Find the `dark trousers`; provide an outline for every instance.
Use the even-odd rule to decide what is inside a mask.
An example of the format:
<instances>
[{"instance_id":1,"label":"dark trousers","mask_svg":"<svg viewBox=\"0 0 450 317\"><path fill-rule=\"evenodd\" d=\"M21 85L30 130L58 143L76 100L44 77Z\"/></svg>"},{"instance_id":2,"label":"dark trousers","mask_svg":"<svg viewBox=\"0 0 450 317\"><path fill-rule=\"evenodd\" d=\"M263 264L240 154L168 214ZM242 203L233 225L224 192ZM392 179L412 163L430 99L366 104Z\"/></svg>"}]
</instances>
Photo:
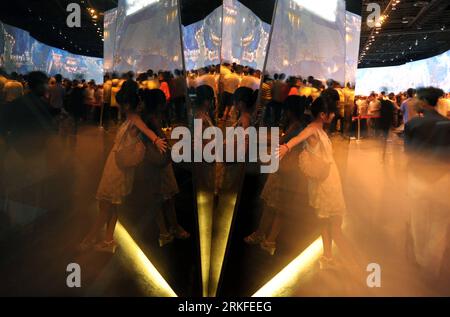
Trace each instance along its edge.
<instances>
[{"instance_id":1,"label":"dark trousers","mask_svg":"<svg viewBox=\"0 0 450 317\"><path fill-rule=\"evenodd\" d=\"M268 105L268 106L271 110L271 125L274 126L279 126L283 108L283 103L274 101L272 100Z\"/></svg>"},{"instance_id":2,"label":"dark trousers","mask_svg":"<svg viewBox=\"0 0 450 317\"><path fill-rule=\"evenodd\" d=\"M183 96L179 97L177 97L173 99L173 102L175 110L175 117L177 121L182 121L186 119L187 115L185 103L186 102L186 98Z\"/></svg>"}]
</instances>

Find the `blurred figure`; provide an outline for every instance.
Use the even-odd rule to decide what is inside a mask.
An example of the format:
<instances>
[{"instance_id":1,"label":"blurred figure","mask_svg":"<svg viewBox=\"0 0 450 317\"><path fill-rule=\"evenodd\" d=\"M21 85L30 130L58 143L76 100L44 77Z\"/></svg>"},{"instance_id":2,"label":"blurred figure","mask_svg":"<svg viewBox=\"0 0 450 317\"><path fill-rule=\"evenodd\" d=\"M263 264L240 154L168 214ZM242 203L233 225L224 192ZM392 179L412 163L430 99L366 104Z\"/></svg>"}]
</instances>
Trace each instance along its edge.
<instances>
[{"instance_id":1,"label":"blurred figure","mask_svg":"<svg viewBox=\"0 0 450 317\"><path fill-rule=\"evenodd\" d=\"M298 198L302 180L296 177L298 156L300 151L298 150L290 153L281 162L279 170L274 174L270 174L262 191L261 198L265 203L264 209L257 230L243 240L249 244L259 244L262 249L271 255L274 255L276 248L276 241L281 229L283 217L292 205L298 206ZM306 97L297 96L288 96L285 102L286 112L288 123L285 133L280 140L281 145L287 142L292 138L300 133L305 128L304 119L304 114L306 101Z\"/></svg>"},{"instance_id":2,"label":"blurred figure","mask_svg":"<svg viewBox=\"0 0 450 317\"><path fill-rule=\"evenodd\" d=\"M3 88L4 100L6 103L11 102L24 95L24 88L22 84L19 80L19 77L17 73L13 72L10 77L5 83Z\"/></svg>"},{"instance_id":3,"label":"blurred figure","mask_svg":"<svg viewBox=\"0 0 450 317\"><path fill-rule=\"evenodd\" d=\"M379 100L374 92L369 96L368 101L368 115L372 117L367 120L368 130L368 135L371 137L377 136L378 130L378 125L380 114L381 104L380 100L383 99L381 96Z\"/></svg>"},{"instance_id":4,"label":"blurred figure","mask_svg":"<svg viewBox=\"0 0 450 317\"><path fill-rule=\"evenodd\" d=\"M171 98L170 89L168 82L169 82L169 77L167 73L162 71L159 75L160 89L164 94L166 99L166 104L164 108L162 110L162 123L164 128L169 128L171 125L171 113L170 102Z\"/></svg>"},{"instance_id":5,"label":"blurred figure","mask_svg":"<svg viewBox=\"0 0 450 317\"><path fill-rule=\"evenodd\" d=\"M19 97L5 106L0 122L0 132L7 141L9 149L4 162L5 177L7 196L11 199L23 202L36 207L41 205L44 201L43 195L44 187L41 183L48 175L49 148L48 143L51 135L57 133L50 112L50 107L44 99L48 91L48 78L43 72L30 72L28 76L28 86L30 90L26 95Z\"/></svg>"},{"instance_id":6,"label":"blurred figure","mask_svg":"<svg viewBox=\"0 0 450 317\"><path fill-rule=\"evenodd\" d=\"M56 115L60 114L64 107L65 89L62 84L62 75L58 74L54 76L55 82L55 84L49 87L48 98L52 113Z\"/></svg>"},{"instance_id":7,"label":"blurred figure","mask_svg":"<svg viewBox=\"0 0 450 317\"><path fill-rule=\"evenodd\" d=\"M183 122L187 117L186 102L186 98L187 84L186 79L182 71L177 69L175 72L175 77L173 80L173 86L172 101L174 105L175 113L175 119L179 122Z\"/></svg>"},{"instance_id":8,"label":"blurred figure","mask_svg":"<svg viewBox=\"0 0 450 317\"><path fill-rule=\"evenodd\" d=\"M137 103L133 102L137 97L133 97L131 92L127 91L127 107L125 107L125 121L120 127L117 133L113 147L105 164L102 176L97 190L96 199L98 200L99 212L94 223L86 236L78 247L79 251L86 251L94 247L97 251L114 253L116 248L116 244L114 240L114 234L115 228L118 218L118 207L123 204L125 199L131 192L133 188L134 175L135 167L129 167L125 168L118 165L117 158L117 153L123 149L139 142L138 134L141 133L147 137L156 147L158 151L165 152L167 148L167 144L165 140L161 138L145 124L141 117L136 111ZM106 226L106 232L101 242L97 243L98 236L103 226Z\"/></svg>"},{"instance_id":9,"label":"blurred figure","mask_svg":"<svg viewBox=\"0 0 450 317\"><path fill-rule=\"evenodd\" d=\"M415 89L409 88L407 91L407 96L408 98L401 104L400 109L403 115L403 121L405 125L408 121L417 116L417 109L415 109L415 102L413 98L416 92Z\"/></svg>"},{"instance_id":10,"label":"blurred figure","mask_svg":"<svg viewBox=\"0 0 450 317\"><path fill-rule=\"evenodd\" d=\"M355 111L355 91L352 87L350 83L347 83L345 88L343 89L344 99L344 135L349 136L351 131L352 125L352 117Z\"/></svg>"},{"instance_id":11,"label":"blurred figure","mask_svg":"<svg viewBox=\"0 0 450 317\"><path fill-rule=\"evenodd\" d=\"M405 147L409 154L408 171L408 194L410 201L410 221L409 225L415 261L432 278L433 282L448 280L448 276L443 275L450 264L448 258L444 254L450 243L450 218L448 196L448 190L450 186L449 162L450 152L450 120L439 114L436 109L439 100L444 94L442 90L432 87L418 89L415 100L417 109L419 109L419 116L411 119L405 124Z\"/></svg>"},{"instance_id":12,"label":"blurred figure","mask_svg":"<svg viewBox=\"0 0 450 317\"><path fill-rule=\"evenodd\" d=\"M161 248L175 239L189 239L190 234L183 229L179 224L177 218L174 199L175 195L179 193L178 185L175 176L171 160L167 159L162 164L156 164L148 160L144 161L147 166L146 172L148 178L153 184L147 191L148 196L152 197L151 202L158 201L158 206L156 212L156 217L159 229L159 244ZM162 129L161 122L161 112L166 106L166 101L164 93L159 89L144 91L144 110L143 117L146 125L156 133L160 139L165 139L165 135ZM143 138L148 149L153 146L147 138Z\"/></svg>"},{"instance_id":13,"label":"blurred figure","mask_svg":"<svg viewBox=\"0 0 450 317\"><path fill-rule=\"evenodd\" d=\"M229 74L224 75L223 82L223 90L221 106L223 107L223 114L221 118L224 121L228 121L230 113L233 106L233 97L236 90L240 86L240 81L239 77L235 72L234 68L232 68Z\"/></svg>"}]
</instances>

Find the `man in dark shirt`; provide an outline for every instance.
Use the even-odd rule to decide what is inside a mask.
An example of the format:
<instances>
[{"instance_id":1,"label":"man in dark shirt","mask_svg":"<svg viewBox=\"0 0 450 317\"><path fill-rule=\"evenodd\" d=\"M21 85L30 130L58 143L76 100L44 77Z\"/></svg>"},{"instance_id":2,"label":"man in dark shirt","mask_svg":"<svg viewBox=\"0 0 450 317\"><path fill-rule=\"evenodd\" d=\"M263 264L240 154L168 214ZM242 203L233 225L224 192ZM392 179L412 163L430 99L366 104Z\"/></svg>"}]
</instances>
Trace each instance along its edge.
<instances>
[{"instance_id":1,"label":"man in dark shirt","mask_svg":"<svg viewBox=\"0 0 450 317\"><path fill-rule=\"evenodd\" d=\"M53 133L55 130L50 112L50 105L44 101L44 97L48 89L47 83L48 79L44 73L40 72L31 72L28 76L29 93L6 105L2 115L2 130L2 134L6 135L9 145L15 149L19 154L26 155L32 155L43 150L47 141L49 134Z\"/></svg>"},{"instance_id":2,"label":"man in dark shirt","mask_svg":"<svg viewBox=\"0 0 450 317\"><path fill-rule=\"evenodd\" d=\"M431 155L436 158L447 158L450 153L450 120L438 113L436 107L439 100L444 94L443 90L432 87L427 88L422 88L417 90L417 100L420 111L420 115L407 122L405 126L405 145L407 150L416 154L422 154Z\"/></svg>"},{"instance_id":3,"label":"man in dark shirt","mask_svg":"<svg viewBox=\"0 0 450 317\"><path fill-rule=\"evenodd\" d=\"M409 156L407 172L408 178L407 182L410 218L408 224L411 237L411 248L413 252L413 260L427 273L438 281L445 280L445 272L444 268L448 267L448 258L445 254L445 239L450 236L450 218L448 213L449 207L448 203L450 142L450 120L440 115L436 110L437 101L443 96L443 90L432 87L418 89L416 97L413 101L418 104L414 107L419 109L419 116L412 119L405 124L405 145Z\"/></svg>"},{"instance_id":4,"label":"man in dark shirt","mask_svg":"<svg viewBox=\"0 0 450 317\"><path fill-rule=\"evenodd\" d=\"M44 97L48 89L48 78L43 72L31 72L28 76L29 93L6 105L0 117L0 133L7 140L8 152L5 156L4 161L5 187L8 192L9 198L33 206L39 206L45 200L42 195L45 188L42 183L48 176L49 140L52 134L56 132L50 112L50 105L45 102Z\"/></svg>"}]
</instances>

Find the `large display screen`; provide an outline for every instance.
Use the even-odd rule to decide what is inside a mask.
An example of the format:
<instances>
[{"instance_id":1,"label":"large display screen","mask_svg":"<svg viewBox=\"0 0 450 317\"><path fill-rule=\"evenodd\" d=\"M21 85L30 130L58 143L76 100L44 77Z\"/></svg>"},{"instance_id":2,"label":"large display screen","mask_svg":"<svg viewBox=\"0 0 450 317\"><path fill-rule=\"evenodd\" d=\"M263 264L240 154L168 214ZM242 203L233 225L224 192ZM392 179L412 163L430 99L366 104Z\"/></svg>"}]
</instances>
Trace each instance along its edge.
<instances>
[{"instance_id":1,"label":"large display screen","mask_svg":"<svg viewBox=\"0 0 450 317\"><path fill-rule=\"evenodd\" d=\"M223 11L224 18L222 38L223 37L221 54L222 56L222 62L235 63L252 67L256 69L263 69L270 32L271 26L263 21L249 9L237 0L224 0L223 5L224 13Z\"/></svg>"},{"instance_id":2,"label":"large display screen","mask_svg":"<svg viewBox=\"0 0 450 317\"><path fill-rule=\"evenodd\" d=\"M184 49L186 68L188 70L196 70L207 66L220 64L220 56L222 37L222 6L217 8L202 20L184 27L183 28L183 33Z\"/></svg>"},{"instance_id":3,"label":"large display screen","mask_svg":"<svg viewBox=\"0 0 450 317\"><path fill-rule=\"evenodd\" d=\"M313 5L312 1L300 0L287 0L278 2L275 14L270 47L268 55L267 72L271 74L276 73L284 73L289 76L313 76L318 79L325 80L330 78L342 83L345 81L345 60L346 44L345 40L346 34L346 17L345 2L341 0L326 0L320 1L320 5Z\"/></svg>"},{"instance_id":4,"label":"large display screen","mask_svg":"<svg viewBox=\"0 0 450 317\"><path fill-rule=\"evenodd\" d=\"M172 71L176 69L182 69L182 54L178 6L178 0L161 0L157 1L139 0L121 0L118 7L117 20L116 41L114 55L114 70L118 72L126 72L131 70L137 72L144 72L150 69L155 70Z\"/></svg>"},{"instance_id":5,"label":"large display screen","mask_svg":"<svg viewBox=\"0 0 450 317\"><path fill-rule=\"evenodd\" d=\"M420 60L397 66L358 69L356 81L356 95L369 95L372 91L379 92L383 91L396 93L405 91L409 88L414 88L432 86L440 88L447 92L450 92L450 50L445 53L426 59Z\"/></svg>"},{"instance_id":6,"label":"large display screen","mask_svg":"<svg viewBox=\"0 0 450 317\"><path fill-rule=\"evenodd\" d=\"M51 76L59 73L64 77L69 79L82 78L89 80L93 79L98 83L103 82L103 59L72 54L66 51L48 46L36 40L26 31L0 22L0 67L2 67L8 72L15 72L23 74L37 70L45 72Z\"/></svg>"}]
</instances>

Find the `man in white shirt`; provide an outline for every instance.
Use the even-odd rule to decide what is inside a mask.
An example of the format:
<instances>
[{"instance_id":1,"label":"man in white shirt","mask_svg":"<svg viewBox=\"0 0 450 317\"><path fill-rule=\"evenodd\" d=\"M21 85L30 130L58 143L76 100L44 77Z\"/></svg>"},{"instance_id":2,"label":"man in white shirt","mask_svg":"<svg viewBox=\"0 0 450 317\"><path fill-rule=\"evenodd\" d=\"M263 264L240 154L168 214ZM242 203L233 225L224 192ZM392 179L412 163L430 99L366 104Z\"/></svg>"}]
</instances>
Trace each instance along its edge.
<instances>
[{"instance_id":1,"label":"man in white shirt","mask_svg":"<svg viewBox=\"0 0 450 317\"><path fill-rule=\"evenodd\" d=\"M198 87L202 85L207 85L214 89L216 98L217 96L217 83L214 70L212 67L210 70L206 69L205 70L206 73L203 74L197 78L196 85Z\"/></svg>"},{"instance_id":2,"label":"man in white shirt","mask_svg":"<svg viewBox=\"0 0 450 317\"><path fill-rule=\"evenodd\" d=\"M249 88L253 90L258 90L260 86L260 80L259 80L255 77L255 73L254 70L250 69L248 73L245 73L240 85L240 87L245 87Z\"/></svg>"}]
</instances>

